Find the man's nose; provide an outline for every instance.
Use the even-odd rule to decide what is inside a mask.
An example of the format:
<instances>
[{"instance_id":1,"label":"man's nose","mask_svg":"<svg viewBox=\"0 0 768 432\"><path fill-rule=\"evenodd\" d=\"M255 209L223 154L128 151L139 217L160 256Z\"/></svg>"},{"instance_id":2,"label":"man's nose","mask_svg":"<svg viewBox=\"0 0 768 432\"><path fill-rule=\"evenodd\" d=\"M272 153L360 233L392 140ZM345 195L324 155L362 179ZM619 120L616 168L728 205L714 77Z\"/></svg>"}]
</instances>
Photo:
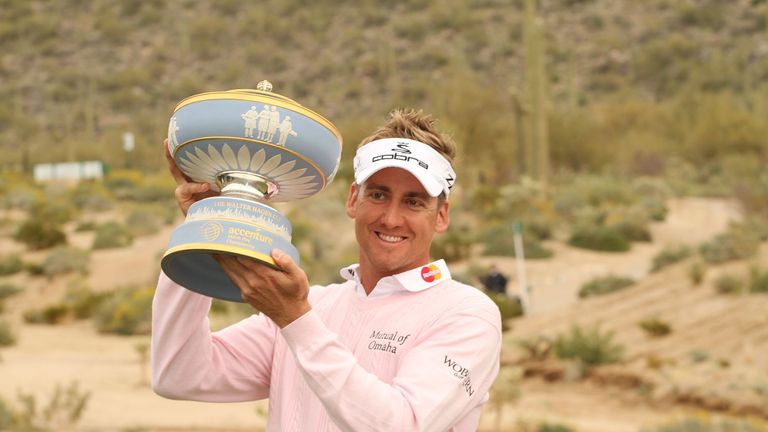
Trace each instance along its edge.
<instances>
[{"instance_id":1,"label":"man's nose","mask_svg":"<svg viewBox=\"0 0 768 432\"><path fill-rule=\"evenodd\" d=\"M394 227L402 225L402 210L400 207L399 203L395 201L390 201L392 202L388 203L381 217L381 223L385 226L390 227Z\"/></svg>"}]
</instances>

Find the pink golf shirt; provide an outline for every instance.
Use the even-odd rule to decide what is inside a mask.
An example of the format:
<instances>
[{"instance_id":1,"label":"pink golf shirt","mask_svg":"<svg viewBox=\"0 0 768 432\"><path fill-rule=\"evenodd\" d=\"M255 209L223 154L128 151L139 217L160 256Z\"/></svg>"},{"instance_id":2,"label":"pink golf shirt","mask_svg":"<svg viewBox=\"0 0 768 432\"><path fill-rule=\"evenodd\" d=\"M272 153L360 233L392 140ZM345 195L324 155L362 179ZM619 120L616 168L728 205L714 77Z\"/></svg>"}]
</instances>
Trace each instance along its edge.
<instances>
[{"instance_id":1,"label":"pink golf shirt","mask_svg":"<svg viewBox=\"0 0 768 432\"><path fill-rule=\"evenodd\" d=\"M501 341L500 314L494 303L480 291L451 279L447 266L441 260L400 274L381 279L369 296L361 295L355 266L342 269L345 283L311 287L309 295L312 310L282 329L264 315L254 315L220 331L211 333L207 316L212 299L182 288L161 273L154 299L152 341L153 387L159 395L170 398L217 402L244 401L269 398L268 431L472 431L477 428L482 405L488 400L488 391L498 372Z\"/></svg>"}]
</instances>

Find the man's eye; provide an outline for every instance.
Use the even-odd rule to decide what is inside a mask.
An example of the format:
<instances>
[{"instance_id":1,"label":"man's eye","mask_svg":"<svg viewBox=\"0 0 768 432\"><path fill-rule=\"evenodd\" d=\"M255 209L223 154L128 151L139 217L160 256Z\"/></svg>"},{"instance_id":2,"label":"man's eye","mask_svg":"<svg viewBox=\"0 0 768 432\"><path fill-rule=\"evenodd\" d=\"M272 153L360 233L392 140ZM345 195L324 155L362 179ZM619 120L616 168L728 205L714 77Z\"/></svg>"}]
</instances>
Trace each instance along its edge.
<instances>
[{"instance_id":1,"label":"man's eye","mask_svg":"<svg viewBox=\"0 0 768 432\"><path fill-rule=\"evenodd\" d=\"M374 191L370 193L370 197L375 200L380 200L384 198L385 196L386 195L382 192L378 191Z\"/></svg>"},{"instance_id":2,"label":"man's eye","mask_svg":"<svg viewBox=\"0 0 768 432\"><path fill-rule=\"evenodd\" d=\"M410 199L406 199L406 204L411 207L421 207L425 204L422 201L417 199L409 198Z\"/></svg>"}]
</instances>

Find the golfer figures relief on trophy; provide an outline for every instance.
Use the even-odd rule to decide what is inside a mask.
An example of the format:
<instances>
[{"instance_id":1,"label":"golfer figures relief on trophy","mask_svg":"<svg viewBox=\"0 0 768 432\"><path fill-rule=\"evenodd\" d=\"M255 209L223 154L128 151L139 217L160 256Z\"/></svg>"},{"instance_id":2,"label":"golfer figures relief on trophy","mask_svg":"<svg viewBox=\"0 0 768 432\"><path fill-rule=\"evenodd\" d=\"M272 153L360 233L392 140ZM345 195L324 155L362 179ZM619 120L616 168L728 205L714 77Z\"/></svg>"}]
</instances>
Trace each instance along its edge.
<instances>
[{"instance_id":1,"label":"golfer figures relief on trophy","mask_svg":"<svg viewBox=\"0 0 768 432\"><path fill-rule=\"evenodd\" d=\"M210 183L214 191L220 191L220 195L200 200L191 206L184 222L173 230L168 248L161 261L161 268L171 279L190 290L212 297L232 301L242 302L239 290L212 257L211 253L231 254L249 257L271 266L276 265L270 255L274 247L288 254L299 264L299 254L291 242L292 227L287 218L266 203L290 201L308 197L324 189L332 180L338 168L341 155L342 138L336 127L325 118L290 99L272 92L272 84L262 80L255 90L243 89L198 94L182 100L176 107L170 121L168 132L169 151L177 166L194 181Z\"/></svg>"}]
</instances>

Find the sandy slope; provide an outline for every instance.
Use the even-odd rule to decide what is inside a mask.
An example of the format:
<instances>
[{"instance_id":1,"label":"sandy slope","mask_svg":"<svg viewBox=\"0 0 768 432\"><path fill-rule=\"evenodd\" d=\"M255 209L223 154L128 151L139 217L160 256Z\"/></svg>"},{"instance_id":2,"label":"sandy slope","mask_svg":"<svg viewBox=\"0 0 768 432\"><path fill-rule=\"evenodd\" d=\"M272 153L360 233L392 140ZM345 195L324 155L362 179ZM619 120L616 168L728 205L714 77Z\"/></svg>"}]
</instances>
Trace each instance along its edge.
<instances>
[{"instance_id":1,"label":"sandy slope","mask_svg":"<svg viewBox=\"0 0 768 432\"><path fill-rule=\"evenodd\" d=\"M264 419L256 414L257 403L231 404L210 404L170 401L157 397L144 385L140 385L143 372L135 346L148 340L147 336L127 338L97 334L89 322L77 322L52 327L24 325L20 317L23 310L59 300L67 284L64 279L48 280L17 274L8 280L25 287L25 292L7 301L6 312L18 329L19 341L16 346L0 350L0 397L15 402L17 391L34 392L43 401L56 385L76 381L92 395L81 424L83 430L119 430L139 426L152 430L259 430ZM578 288L584 281L609 271L641 277L647 273L651 257L665 244L682 242L697 243L723 230L737 215L732 204L717 200L688 199L672 202L668 219L653 228L656 241L652 244L636 245L630 254L600 254L556 245L556 259L528 263L527 272L533 287L534 316L515 323L510 339L539 331L554 332L580 320L597 319L614 322L622 335L635 341L629 355L639 360L649 352L660 352L664 357L685 358L687 351L672 341L646 341L633 322L651 311L676 319L674 324L680 336L705 342L728 322L727 317L710 324L710 314L730 313L729 317L738 317L740 309L758 317L767 304L735 303L723 304L706 289L694 290L674 285L666 288L648 289L661 285L665 277L651 278L619 297L600 299L574 305ZM522 400L505 408L504 418L508 428L520 421L550 420L577 426L583 431L634 431L638 425L656 423L681 411L638 404L629 394L578 383L547 384L533 380L524 382ZM159 254L164 250L169 232L168 228L155 235L138 239L131 248L93 252L87 281L96 290L108 290L127 285L153 284L157 274ZM765 344L765 333L752 328L767 322L741 320L739 331L753 335L754 344ZM699 314L681 314L669 301L670 296L682 303L694 303L702 309ZM504 272L514 275L514 262L509 259L482 258L481 263L498 262ZM715 356L738 348L738 344L701 345ZM86 248L91 242L90 234L79 234L71 242ZM2 239L0 245L4 251L19 247ZM482 425L491 428L493 416L486 412ZM689 297L673 294L675 289L685 291ZM26 259L41 259L43 254L32 254Z\"/></svg>"}]
</instances>

